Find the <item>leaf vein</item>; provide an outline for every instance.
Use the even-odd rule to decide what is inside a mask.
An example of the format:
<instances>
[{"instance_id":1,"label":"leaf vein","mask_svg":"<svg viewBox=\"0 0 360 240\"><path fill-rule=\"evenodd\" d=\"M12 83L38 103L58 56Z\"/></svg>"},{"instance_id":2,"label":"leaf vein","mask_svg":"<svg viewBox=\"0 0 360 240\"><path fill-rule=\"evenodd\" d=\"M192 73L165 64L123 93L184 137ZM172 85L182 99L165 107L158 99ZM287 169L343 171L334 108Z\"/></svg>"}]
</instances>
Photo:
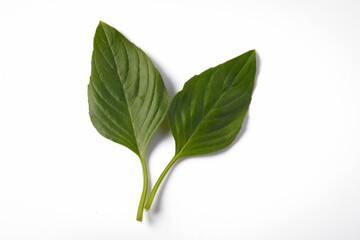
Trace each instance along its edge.
<instances>
[{"instance_id":1,"label":"leaf vein","mask_svg":"<svg viewBox=\"0 0 360 240\"><path fill-rule=\"evenodd\" d=\"M134 134L137 145L137 149L139 154L140 154L139 142L138 141L137 136L134 125L133 120L133 119L129 106L126 94L124 90L124 87L121 81L120 75L118 71L118 69L116 69L116 70L120 84L124 93L124 97L126 104L128 107L127 109L131 120L130 122L131 122L132 129ZM105 34L111 51L114 59L115 64L117 65L117 62L114 56L114 53L112 48L108 37L105 29ZM124 45L127 52L127 55L129 59L129 57L128 52L123 40L121 36L120 37L120 38ZM128 73L129 71L129 66L128 68ZM128 77L127 75L126 78Z\"/></svg>"}]
</instances>

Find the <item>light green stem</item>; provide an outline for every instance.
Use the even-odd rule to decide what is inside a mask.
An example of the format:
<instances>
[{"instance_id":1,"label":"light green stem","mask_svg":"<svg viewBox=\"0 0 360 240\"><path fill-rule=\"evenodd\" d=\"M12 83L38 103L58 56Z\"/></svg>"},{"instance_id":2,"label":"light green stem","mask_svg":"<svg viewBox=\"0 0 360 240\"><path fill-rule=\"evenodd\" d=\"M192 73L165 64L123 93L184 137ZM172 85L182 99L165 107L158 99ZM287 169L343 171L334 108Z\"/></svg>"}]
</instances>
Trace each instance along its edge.
<instances>
[{"instance_id":1,"label":"light green stem","mask_svg":"<svg viewBox=\"0 0 360 240\"><path fill-rule=\"evenodd\" d=\"M176 154L171 161L169 163L161 174L154 186L149 196L145 205L145 209L148 210L149 210L151 206L157 191L162 181L170 169L176 161L178 158L178 156Z\"/></svg>"},{"instance_id":2,"label":"light green stem","mask_svg":"<svg viewBox=\"0 0 360 240\"><path fill-rule=\"evenodd\" d=\"M140 158L142 166L143 174L143 189L140 201L138 208L137 217L137 221L138 221L142 222L144 207L147 193L148 187L148 176L147 171L146 162L144 158Z\"/></svg>"}]
</instances>

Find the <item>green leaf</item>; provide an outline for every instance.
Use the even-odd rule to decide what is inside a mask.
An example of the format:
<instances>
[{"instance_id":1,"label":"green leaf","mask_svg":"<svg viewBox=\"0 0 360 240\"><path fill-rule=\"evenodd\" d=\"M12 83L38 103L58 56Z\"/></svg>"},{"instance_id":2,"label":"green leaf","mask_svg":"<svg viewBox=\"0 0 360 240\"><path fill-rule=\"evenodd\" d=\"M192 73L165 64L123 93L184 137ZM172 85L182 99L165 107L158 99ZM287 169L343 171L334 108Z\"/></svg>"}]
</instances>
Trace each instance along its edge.
<instances>
[{"instance_id":1,"label":"green leaf","mask_svg":"<svg viewBox=\"0 0 360 240\"><path fill-rule=\"evenodd\" d=\"M186 82L182 90L176 94L171 103L168 115L170 128L176 143L176 148L175 155L160 177L153 189L145 206L149 210L155 194L163 178L176 160L182 157L209 153L217 151L226 147L231 144L240 130L250 104L253 89L256 70L256 58L255 49L213 68L208 69L199 75L195 76Z\"/></svg>"},{"instance_id":2,"label":"green leaf","mask_svg":"<svg viewBox=\"0 0 360 240\"><path fill-rule=\"evenodd\" d=\"M150 140L164 119L168 110L169 104L169 99L161 75L147 55L122 35L122 34L112 27L102 22L100 22L96 30L94 41L94 46L91 65L91 73L90 82L88 88L89 112L92 123L100 134L111 140L127 147L137 154L140 158L142 163L144 174L144 186L142 198L140 202L139 209L145 200L147 185L147 174L145 160L145 153ZM140 217L138 211L138 220L141 220L143 207L142 205Z\"/></svg>"},{"instance_id":3,"label":"green leaf","mask_svg":"<svg viewBox=\"0 0 360 240\"><path fill-rule=\"evenodd\" d=\"M176 143L176 152L177 158L194 155L210 153L224 148L233 142L241 127L249 106L253 89L256 70L256 58L255 51L250 51L242 55L216 67L208 70L190 79L184 86L183 90L176 94L172 101L168 115L169 117L169 124Z\"/></svg>"},{"instance_id":4,"label":"green leaf","mask_svg":"<svg viewBox=\"0 0 360 240\"><path fill-rule=\"evenodd\" d=\"M138 48L115 29L101 21L97 28L94 40L94 47L92 59L90 83L88 87L89 107L91 120L96 129L105 137L123 145L129 148L137 154L140 158L144 158L147 146L151 138L159 127L166 115L169 104L169 99L161 75L152 62L141 49Z\"/></svg>"}]
</instances>

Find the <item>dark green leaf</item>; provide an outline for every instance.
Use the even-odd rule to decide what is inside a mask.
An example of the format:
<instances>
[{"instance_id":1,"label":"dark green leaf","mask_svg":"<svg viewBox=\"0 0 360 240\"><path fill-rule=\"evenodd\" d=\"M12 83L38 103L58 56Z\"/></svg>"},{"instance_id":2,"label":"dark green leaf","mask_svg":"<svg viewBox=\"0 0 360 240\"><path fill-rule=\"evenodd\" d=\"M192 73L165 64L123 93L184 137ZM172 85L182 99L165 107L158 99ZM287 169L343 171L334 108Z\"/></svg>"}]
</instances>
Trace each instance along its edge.
<instances>
[{"instance_id":1,"label":"dark green leaf","mask_svg":"<svg viewBox=\"0 0 360 240\"><path fill-rule=\"evenodd\" d=\"M143 171L144 181L143 189L139 205L137 216L137 220L142 221L143 210L147 192L148 184L148 179L145 158L146 149L151 138L159 127L166 115L169 105L169 98L160 74L151 61L142 50L137 47L115 29L101 21L97 28L94 40L94 48L92 58L90 82L88 88L89 112L92 123L101 135L125 146L132 150L140 157Z\"/></svg>"},{"instance_id":2,"label":"dark green leaf","mask_svg":"<svg viewBox=\"0 0 360 240\"><path fill-rule=\"evenodd\" d=\"M240 130L250 104L253 89L256 70L256 55L254 49L218 66L209 69L200 74L195 76L186 82L182 90L176 94L171 104L168 115L170 128L176 143L176 148L175 155L166 167L155 184L146 202L145 209L150 209L157 190L167 173L176 161L182 157L210 153L222 149L231 144Z\"/></svg>"},{"instance_id":3,"label":"dark green leaf","mask_svg":"<svg viewBox=\"0 0 360 240\"><path fill-rule=\"evenodd\" d=\"M92 123L101 135L125 146L129 148L137 154L140 158L144 158L146 149L151 138L159 127L166 115L169 104L169 98L160 74L151 61L144 52L128 40L114 28L100 21L94 39L94 47L92 59L90 83L88 87L89 111Z\"/></svg>"},{"instance_id":4,"label":"dark green leaf","mask_svg":"<svg viewBox=\"0 0 360 240\"><path fill-rule=\"evenodd\" d=\"M253 89L256 70L256 55L254 50L252 50L224 63L195 76L185 83L183 90L176 94L172 101L169 112L169 124L176 143L176 154L177 158L194 155L210 153L224 148L232 143L241 128L242 124L250 103Z\"/></svg>"}]
</instances>

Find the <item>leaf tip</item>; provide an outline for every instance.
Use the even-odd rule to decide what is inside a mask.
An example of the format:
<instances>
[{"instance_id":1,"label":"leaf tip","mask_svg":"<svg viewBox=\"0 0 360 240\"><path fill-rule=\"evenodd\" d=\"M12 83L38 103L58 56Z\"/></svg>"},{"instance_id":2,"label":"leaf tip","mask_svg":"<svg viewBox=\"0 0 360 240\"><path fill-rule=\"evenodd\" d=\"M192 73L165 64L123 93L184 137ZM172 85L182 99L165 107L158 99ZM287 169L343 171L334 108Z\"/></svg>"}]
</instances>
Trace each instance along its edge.
<instances>
[{"instance_id":1,"label":"leaf tip","mask_svg":"<svg viewBox=\"0 0 360 240\"><path fill-rule=\"evenodd\" d=\"M249 57L255 60L256 62L256 51L257 50L253 49L247 52Z\"/></svg>"},{"instance_id":2,"label":"leaf tip","mask_svg":"<svg viewBox=\"0 0 360 240\"><path fill-rule=\"evenodd\" d=\"M98 26L99 26L105 27L110 26L104 22L100 20Z\"/></svg>"}]
</instances>

